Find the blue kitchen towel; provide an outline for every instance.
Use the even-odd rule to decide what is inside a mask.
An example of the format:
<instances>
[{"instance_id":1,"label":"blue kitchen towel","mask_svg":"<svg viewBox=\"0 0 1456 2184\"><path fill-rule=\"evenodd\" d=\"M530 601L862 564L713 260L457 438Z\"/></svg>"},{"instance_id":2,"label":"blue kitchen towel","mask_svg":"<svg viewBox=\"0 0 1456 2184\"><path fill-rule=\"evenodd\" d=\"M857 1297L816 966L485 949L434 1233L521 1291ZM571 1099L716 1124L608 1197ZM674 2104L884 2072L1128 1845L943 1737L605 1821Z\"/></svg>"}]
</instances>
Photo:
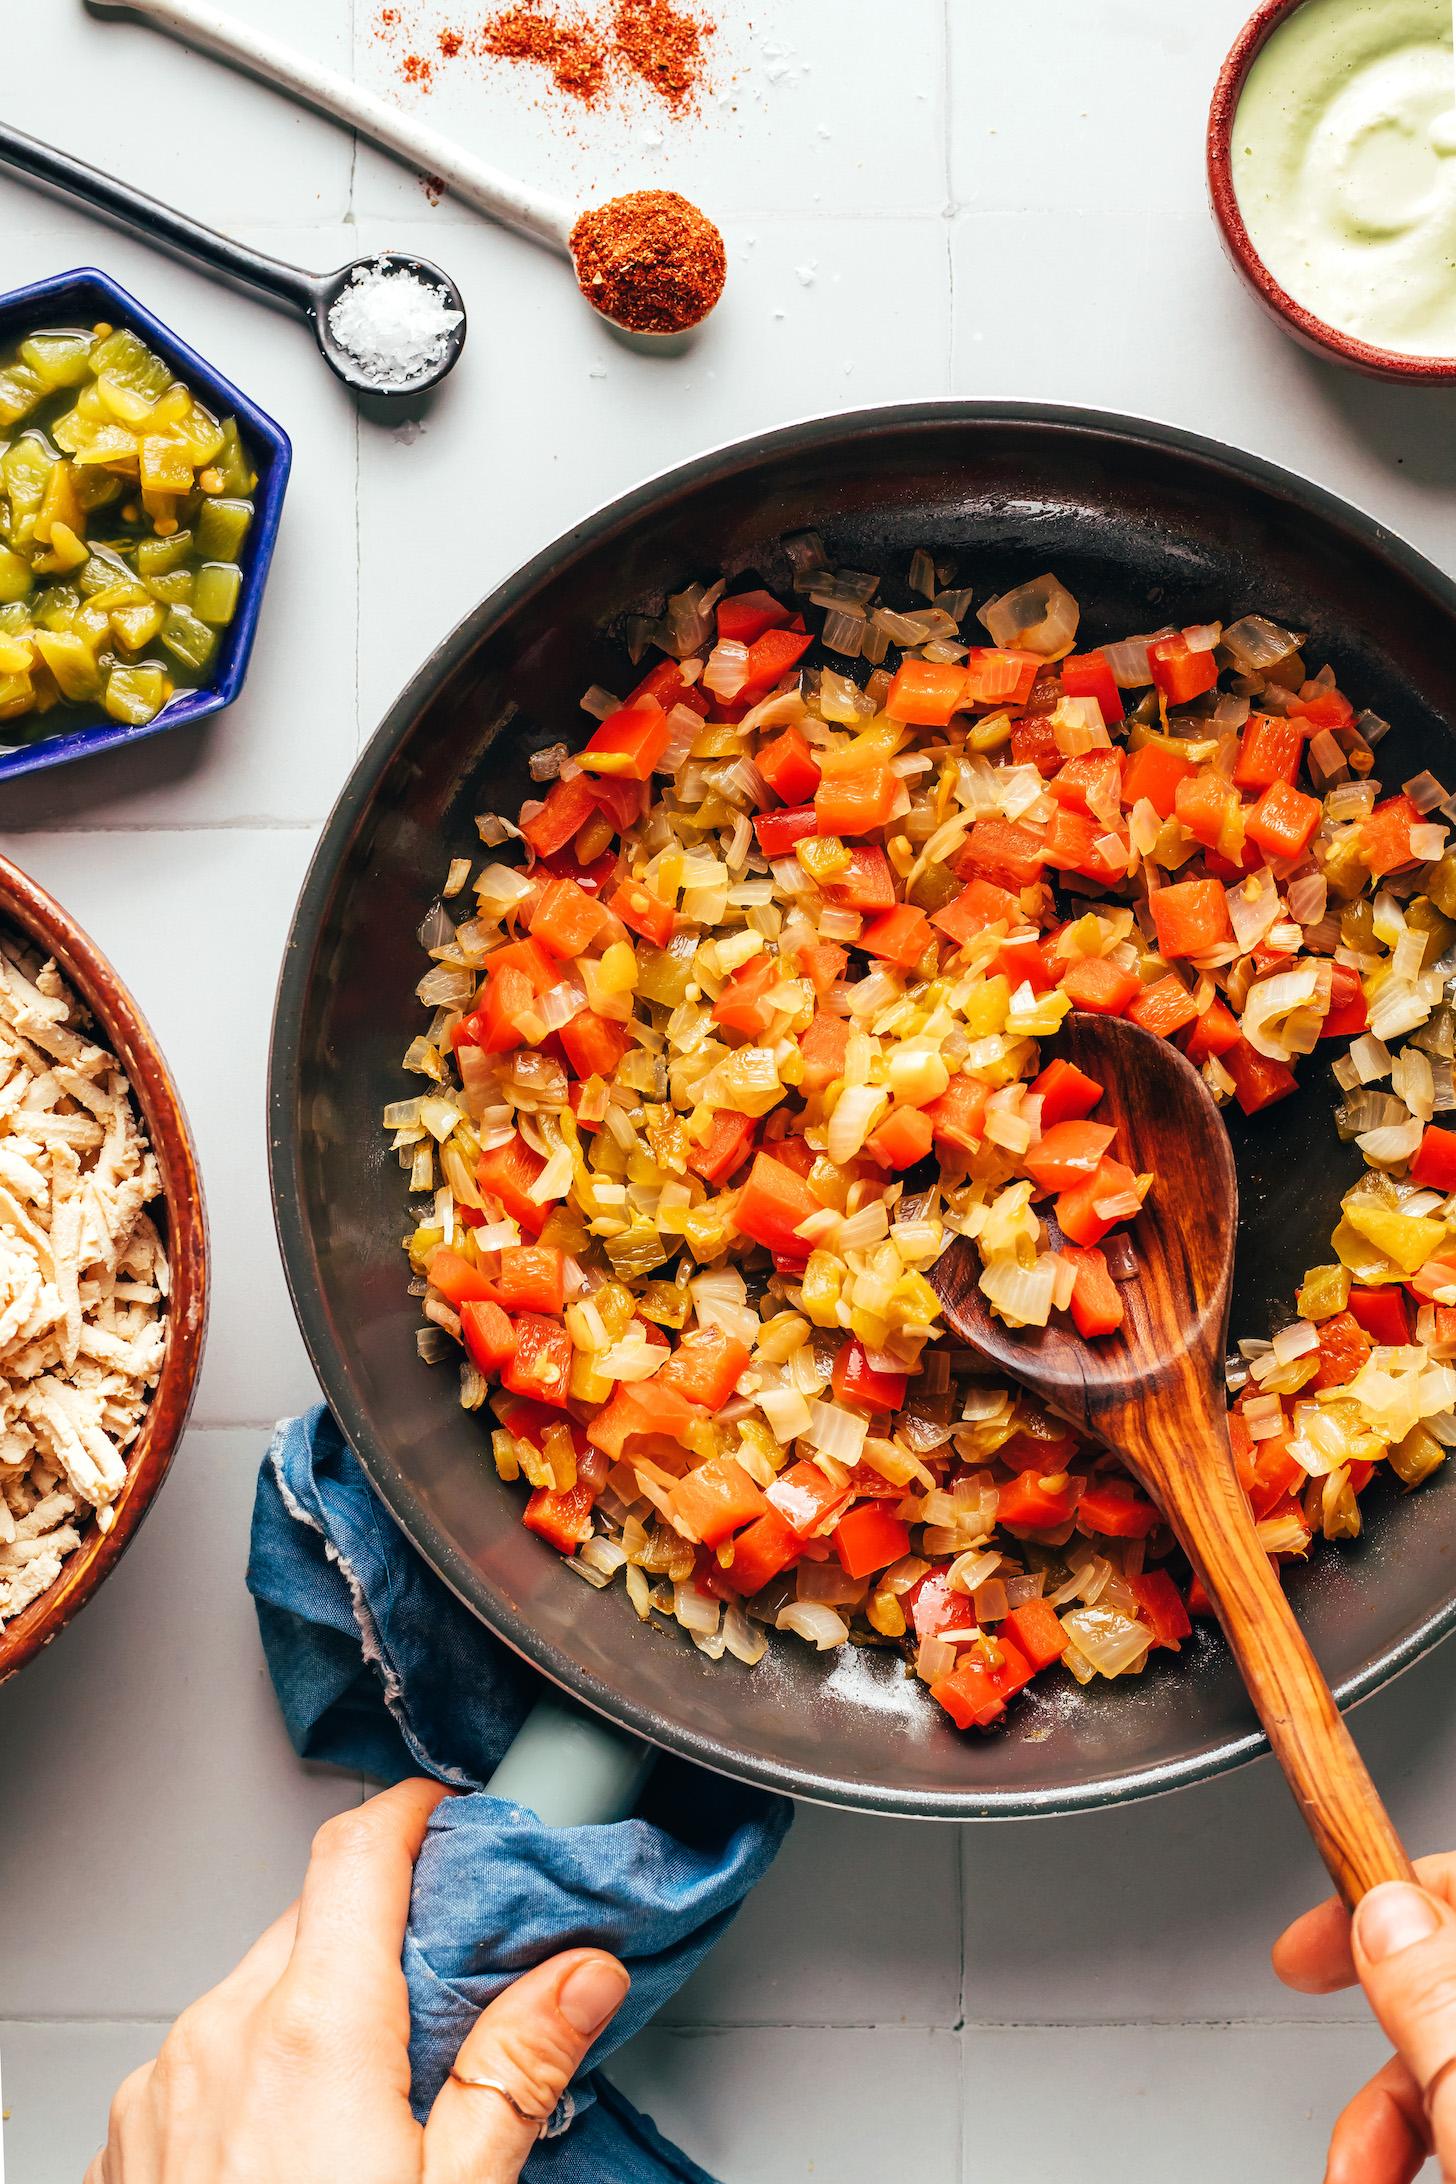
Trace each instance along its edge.
<instances>
[{"instance_id":1,"label":"blue kitchen towel","mask_svg":"<svg viewBox=\"0 0 1456 2184\"><path fill-rule=\"evenodd\" d=\"M632 1990L526 2164L527 2184L713 2184L593 2068L647 2023L702 1960L774 1857L791 1819L787 1801L666 1760L652 1774L637 1816L611 1825L558 1830L482 1789L541 1688L535 1674L489 1633L422 1561L373 1492L331 1414L322 1407L279 1425L259 1475L248 1572L269 1669L296 1750L387 1782L421 1771L464 1792L436 1809L418 1864L403 1959L411 2001L412 2102L425 2115L476 2015L512 1978L560 1949L591 1942L613 1950L632 1972Z\"/></svg>"}]
</instances>

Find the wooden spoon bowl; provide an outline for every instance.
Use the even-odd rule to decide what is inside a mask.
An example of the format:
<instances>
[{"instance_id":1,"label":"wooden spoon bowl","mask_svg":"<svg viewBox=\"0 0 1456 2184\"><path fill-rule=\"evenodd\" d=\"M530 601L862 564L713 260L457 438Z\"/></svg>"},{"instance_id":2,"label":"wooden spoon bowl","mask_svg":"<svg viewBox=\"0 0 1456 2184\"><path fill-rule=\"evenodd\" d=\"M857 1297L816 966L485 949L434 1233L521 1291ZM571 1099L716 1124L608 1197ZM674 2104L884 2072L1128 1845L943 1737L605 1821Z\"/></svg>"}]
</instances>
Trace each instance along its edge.
<instances>
[{"instance_id":1,"label":"wooden spoon bowl","mask_svg":"<svg viewBox=\"0 0 1456 2184\"><path fill-rule=\"evenodd\" d=\"M92 1520L54 1583L0 1630L0 1684L51 1642L88 1601L118 1562L163 1483L190 1411L202 1355L207 1314L208 1252L204 1205L195 1149L176 1085L152 1033L133 998L89 936L50 895L18 867L0 855L0 927L8 926L55 960L62 975L92 1013L98 1041L116 1055L126 1073L162 1177L163 1203L153 1211L166 1243L172 1284L162 1369L137 1438L127 1453L127 1478L114 1507L115 1521L105 1534Z\"/></svg>"},{"instance_id":2,"label":"wooden spoon bowl","mask_svg":"<svg viewBox=\"0 0 1456 2184\"><path fill-rule=\"evenodd\" d=\"M1348 1904L1383 1880L1411 1878L1411 1866L1257 1537L1252 1513L1237 1476L1225 1422L1224 1361L1238 1216L1235 1164L1223 1120L1201 1077L1172 1045L1124 1019L1073 1013L1063 1030L1058 1050L1106 1088L1096 1119L1117 1126L1122 1157L1156 1179L1133 1233L1139 1270L1122 1288L1125 1324L1111 1336L1086 1341L1069 1324L1015 1329L994 1315L979 1287L980 1262L973 1245L957 1239L932 1276L948 1325L958 1337L1037 1396L1051 1410L1118 1454L1159 1504L1209 1594L1272 1746L1331 1874Z\"/></svg>"}]
</instances>

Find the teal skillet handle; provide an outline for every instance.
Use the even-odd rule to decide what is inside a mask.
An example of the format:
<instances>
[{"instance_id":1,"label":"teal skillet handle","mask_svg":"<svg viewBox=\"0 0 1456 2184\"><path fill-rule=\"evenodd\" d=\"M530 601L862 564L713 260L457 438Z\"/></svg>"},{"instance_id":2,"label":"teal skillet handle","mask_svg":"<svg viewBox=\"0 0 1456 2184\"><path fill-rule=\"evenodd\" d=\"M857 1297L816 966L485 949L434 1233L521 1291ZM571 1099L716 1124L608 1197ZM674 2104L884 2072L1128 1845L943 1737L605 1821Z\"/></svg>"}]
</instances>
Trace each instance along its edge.
<instances>
[{"instance_id":1,"label":"teal skillet handle","mask_svg":"<svg viewBox=\"0 0 1456 2184\"><path fill-rule=\"evenodd\" d=\"M599 1718L554 1696L539 1699L486 1786L490 1793L532 1809L548 1827L565 1827L607 1824L629 1816L658 1755L652 1747L613 1728Z\"/></svg>"}]
</instances>

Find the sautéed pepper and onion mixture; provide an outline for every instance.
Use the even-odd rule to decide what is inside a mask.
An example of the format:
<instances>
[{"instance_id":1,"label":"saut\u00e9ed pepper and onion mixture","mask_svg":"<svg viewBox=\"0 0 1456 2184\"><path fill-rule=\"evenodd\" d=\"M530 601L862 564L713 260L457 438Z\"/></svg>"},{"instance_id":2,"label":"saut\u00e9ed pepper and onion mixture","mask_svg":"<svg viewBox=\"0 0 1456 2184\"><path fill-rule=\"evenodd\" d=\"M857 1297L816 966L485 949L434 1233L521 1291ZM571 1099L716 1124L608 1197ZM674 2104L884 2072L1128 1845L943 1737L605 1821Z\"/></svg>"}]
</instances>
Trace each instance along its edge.
<instances>
[{"instance_id":1,"label":"saut\u00e9ed pepper and onion mixture","mask_svg":"<svg viewBox=\"0 0 1456 2184\"><path fill-rule=\"evenodd\" d=\"M1096 1118L1102 1088L1055 1052L1070 1009L1121 1013L1179 1045L1219 1099L1252 1114L1292 1092L1299 1063L1331 1041L1339 1132L1366 1156L1323 1265L1309 1269L1286 1324L1230 1361L1232 1443L1265 1549L1280 1561L1360 1530L1359 1496L1380 1468L1415 1486L1456 1441L1456 1138L1452 1076L1456 866L1446 788L1429 775L1378 785L1379 722L1303 658L1301 636L1259 615L1078 647L1079 604L1052 574L982 603L917 552L904 610L879 605L876 574L831 567L815 533L785 541L793 579L781 591L692 587L630 633L642 679L623 701L594 685L582 703L599 724L583 748L538 751L519 819L482 818L485 863L457 856L420 937L434 962L418 990L433 1019L403 1059L425 1088L385 1111L418 1219L407 1247L426 1315L421 1356L460 1359L461 1402L489 1410L496 1470L530 1489L523 1519L596 1588L621 1575L638 1616L674 1618L706 1654L755 1664L778 1629L825 1649L851 1643L897 1649L959 1728L990 1726L1039 1674L1116 1678L1184 1640L1204 1602L1157 1510L1108 1453L1082 1441L945 1337L927 1276L952 1233L975 1240L985 1295L1012 1325L1067 1314L1089 1342L1120 1325L1144 1195L1157 1184Z\"/></svg>"}]
</instances>

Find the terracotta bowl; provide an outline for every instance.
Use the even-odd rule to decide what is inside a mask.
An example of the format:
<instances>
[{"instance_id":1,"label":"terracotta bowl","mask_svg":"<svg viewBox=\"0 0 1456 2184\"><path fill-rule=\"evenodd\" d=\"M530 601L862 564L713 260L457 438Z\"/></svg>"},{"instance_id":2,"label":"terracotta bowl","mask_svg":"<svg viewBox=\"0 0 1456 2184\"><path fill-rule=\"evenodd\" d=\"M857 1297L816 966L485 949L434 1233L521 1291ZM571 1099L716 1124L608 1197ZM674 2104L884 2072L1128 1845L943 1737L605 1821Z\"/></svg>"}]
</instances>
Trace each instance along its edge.
<instances>
[{"instance_id":1,"label":"terracotta bowl","mask_svg":"<svg viewBox=\"0 0 1456 2184\"><path fill-rule=\"evenodd\" d=\"M4 1682L53 1639L89 1600L124 1553L164 1480L190 1410L203 1349L207 1310L208 1256L205 1212L196 1153L178 1092L158 1045L132 997L88 935L31 877L0 855L0 924L17 931L50 957L90 1010L100 1039L119 1059L130 1081L161 1174L164 1194L158 1219L169 1253L172 1289L162 1372L138 1437L127 1454L127 1480L114 1506L115 1522L106 1534L92 1521L54 1584L0 1630L0 1682Z\"/></svg>"},{"instance_id":2,"label":"terracotta bowl","mask_svg":"<svg viewBox=\"0 0 1456 2184\"><path fill-rule=\"evenodd\" d=\"M1231 147L1236 110L1250 67L1271 34L1304 0L1264 0L1240 32L1221 69L1211 102L1207 139L1207 173L1213 211L1228 255L1253 292L1287 332L1308 348L1365 373L1410 384L1456 382L1456 357L1415 356L1374 346L1323 321L1284 290L1255 249L1240 211L1233 183Z\"/></svg>"}]
</instances>

